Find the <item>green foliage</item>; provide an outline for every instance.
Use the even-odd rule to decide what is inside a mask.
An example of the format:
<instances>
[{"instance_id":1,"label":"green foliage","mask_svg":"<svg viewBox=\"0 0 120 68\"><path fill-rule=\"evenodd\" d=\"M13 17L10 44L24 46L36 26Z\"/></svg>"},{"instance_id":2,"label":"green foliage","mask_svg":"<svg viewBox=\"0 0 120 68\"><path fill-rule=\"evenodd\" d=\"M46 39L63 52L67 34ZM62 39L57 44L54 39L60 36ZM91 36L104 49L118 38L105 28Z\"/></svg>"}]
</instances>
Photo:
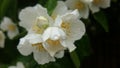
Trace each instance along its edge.
<instances>
[{"instance_id":1,"label":"green foliage","mask_svg":"<svg viewBox=\"0 0 120 68\"><path fill-rule=\"evenodd\" d=\"M82 39L76 41L75 44L77 47L77 49L76 50L81 61L85 56L89 56L91 53L90 41L88 35L86 35L88 34L84 35Z\"/></svg>"},{"instance_id":2,"label":"green foliage","mask_svg":"<svg viewBox=\"0 0 120 68\"><path fill-rule=\"evenodd\" d=\"M105 14L101 11L99 12L94 14L94 17L97 22L103 27L106 32L108 32L109 31L108 22Z\"/></svg>"},{"instance_id":3,"label":"green foliage","mask_svg":"<svg viewBox=\"0 0 120 68\"><path fill-rule=\"evenodd\" d=\"M53 11L57 4L57 0L48 0L45 6L47 9L49 14L51 15L52 11Z\"/></svg>"},{"instance_id":4,"label":"green foliage","mask_svg":"<svg viewBox=\"0 0 120 68\"><path fill-rule=\"evenodd\" d=\"M5 16L7 16L11 18L15 21L17 21L17 0L1 0L0 4L1 2L0 7L0 20Z\"/></svg>"}]
</instances>

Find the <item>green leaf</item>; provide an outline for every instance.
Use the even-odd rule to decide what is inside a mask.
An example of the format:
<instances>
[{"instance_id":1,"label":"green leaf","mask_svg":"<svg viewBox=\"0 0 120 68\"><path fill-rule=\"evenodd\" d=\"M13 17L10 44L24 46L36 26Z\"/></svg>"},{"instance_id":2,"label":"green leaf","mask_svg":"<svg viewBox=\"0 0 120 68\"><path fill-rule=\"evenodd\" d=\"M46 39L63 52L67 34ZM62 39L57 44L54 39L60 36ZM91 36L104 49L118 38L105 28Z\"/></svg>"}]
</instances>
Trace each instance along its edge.
<instances>
[{"instance_id":1,"label":"green leaf","mask_svg":"<svg viewBox=\"0 0 120 68\"><path fill-rule=\"evenodd\" d=\"M5 16L9 16L11 18L16 19L17 17L17 0L4 0L0 2L3 2L1 3L0 4L0 19L1 19Z\"/></svg>"},{"instance_id":2,"label":"green leaf","mask_svg":"<svg viewBox=\"0 0 120 68\"><path fill-rule=\"evenodd\" d=\"M71 58L76 68L80 68L80 61L78 56L76 52L74 51L71 53L70 54Z\"/></svg>"},{"instance_id":3,"label":"green leaf","mask_svg":"<svg viewBox=\"0 0 120 68\"><path fill-rule=\"evenodd\" d=\"M57 0L48 0L45 6L47 9L49 14L50 14L51 16L52 12L56 6L57 4Z\"/></svg>"},{"instance_id":4,"label":"green leaf","mask_svg":"<svg viewBox=\"0 0 120 68\"><path fill-rule=\"evenodd\" d=\"M0 11L0 19L4 16L8 7L10 3L10 0L3 0L1 4Z\"/></svg>"},{"instance_id":5,"label":"green leaf","mask_svg":"<svg viewBox=\"0 0 120 68\"><path fill-rule=\"evenodd\" d=\"M105 14L101 11L97 13L96 13L93 15L95 20L103 27L106 32L108 32L109 31L108 22Z\"/></svg>"},{"instance_id":6,"label":"green leaf","mask_svg":"<svg viewBox=\"0 0 120 68\"><path fill-rule=\"evenodd\" d=\"M76 51L78 55L80 58L81 61L85 56L89 56L91 52L90 43L88 35L86 35L88 34L84 35L82 39L76 41L75 44L77 47Z\"/></svg>"}]
</instances>

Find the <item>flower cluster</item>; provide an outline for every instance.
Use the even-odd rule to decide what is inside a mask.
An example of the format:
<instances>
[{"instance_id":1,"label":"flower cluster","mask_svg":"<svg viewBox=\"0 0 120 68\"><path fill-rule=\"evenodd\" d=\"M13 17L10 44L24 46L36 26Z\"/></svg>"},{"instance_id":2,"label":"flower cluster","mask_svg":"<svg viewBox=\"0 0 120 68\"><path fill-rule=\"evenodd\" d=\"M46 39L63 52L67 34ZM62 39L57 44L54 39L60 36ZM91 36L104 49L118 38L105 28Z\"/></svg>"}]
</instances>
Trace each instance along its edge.
<instances>
[{"instance_id":1,"label":"flower cluster","mask_svg":"<svg viewBox=\"0 0 120 68\"><path fill-rule=\"evenodd\" d=\"M93 14L94 13L95 13L99 11L101 7L102 8L105 8L110 7L110 0L66 0L66 2L65 2L67 6L71 9L78 9L81 15L81 17L86 19L87 17L88 19L89 13L89 8Z\"/></svg>"},{"instance_id":2,"label":"flower cluster","mask_svg":"<svg viewBox=\"0 0 120 68\"><path fill-rule=\"evenodd\" d=\"M69 50L67 51L72 52L76 49L76 46L74 44L75 41L81 39L85 33L85 27L84 23L80 20L81 18L86 19L89 17L89 11L91 11L93 13L99 12L100 8L106 8L110 6L110 0L67 0L65 1L57 1L57 5L54 9L51 15L48 14L47 8L44 7L39 4L38 4L34 6L30 6L23 9L19 12L19 26L20 26L26 29L27 33L24 37L20 38L17 48L20 53L25 56L27 56L33 53L33 56L35 60L38 64L44 64L55 61L57 57L58 58L62 58L64 55L65 50ZM0 24L0 47L3 48L4 48L6 36L5 36L7 33L8 38L11 40L20 33L19 32L17 25L8 17L4 17ZM24 68L24 66L20 61L19 63L18 61L17 66L11 66L8 68Z\"/></svg>"},{"instance_id":3,"label":"flower cluster","mask_svg":"<svg viewBox=\"0 0 120 68\"><path fill-rule=\"evenodd\" d=\"M25 28L28 32L26 36L20 39L20 41L17 47L19 51L22 55L26 56L32 53L33 53L34 57L34 58L38 63L39 64L44 64L50 62L55 61L55 58L62 58L64 55L64 50L68 49L70 53L71 52L74 51L76 47L74 44L74 41L79 39L84 35L85 31L85 26L81 20L79 20L80 18L79 13L77 9L75 10L68 10L68 9L64 2L60 1L58 1L58 4L51 15L51 16L48 15L47 10L47 9L38 4L32 7L28 7L20 11L19 16L20 21L19 25Z\"/></svg>"}]
</instances>

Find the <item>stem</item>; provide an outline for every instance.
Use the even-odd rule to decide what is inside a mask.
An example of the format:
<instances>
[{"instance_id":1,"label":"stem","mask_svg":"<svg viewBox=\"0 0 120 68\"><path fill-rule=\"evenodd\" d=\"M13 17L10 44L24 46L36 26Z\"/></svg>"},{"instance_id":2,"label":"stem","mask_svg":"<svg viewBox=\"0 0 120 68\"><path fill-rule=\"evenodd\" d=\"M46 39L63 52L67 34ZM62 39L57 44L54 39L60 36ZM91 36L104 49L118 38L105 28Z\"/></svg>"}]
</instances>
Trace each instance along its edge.
<instances>
[{"instance_id":1,"label":"stem","mask_svg":"<svg viewBox=\"0 0 120 68\"><path fill-rule=\"evenodd\" d=\"M70 54L71 58L76 68L80 68L80 61L78 56L76 52L74 51L71 53Z\"/></svg>"}]
</instances>

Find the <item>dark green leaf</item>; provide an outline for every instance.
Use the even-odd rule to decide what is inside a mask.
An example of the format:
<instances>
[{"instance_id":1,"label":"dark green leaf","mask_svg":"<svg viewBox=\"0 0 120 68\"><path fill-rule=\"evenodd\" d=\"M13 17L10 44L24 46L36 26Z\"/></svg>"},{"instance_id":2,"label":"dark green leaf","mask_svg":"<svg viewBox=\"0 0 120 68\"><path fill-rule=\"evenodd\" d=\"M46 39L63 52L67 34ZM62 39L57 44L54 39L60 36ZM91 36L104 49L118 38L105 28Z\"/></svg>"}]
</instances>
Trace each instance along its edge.
<instances>
[{"instance_id":1,"label":"dark green leaf","mask_svg":"<svg viewBox=\"0 0 120 68\"><path fill-rule=\"evenodd\" d=\"M49 14L51 15L52 11L53 11L57 4L57 0L48 0L48 1L45 6L47 9Z\"/></svg>"},{"instance_id":2,"label":"dark green leaf","mask_svg":"<svg viewBox=\"0 0 120 68\"><path fill-rule=\"evenodd\" d=\"M78 56L76 52L74 51L71 53L70 54L71 58L76 68L79 68L80 66L80 61Z\"/></svg>"},{"instance_id":3,"label":"dark green leaf","mask_svg":"<svg viewBox=\"0 0 120 68\"><path fill-rule=\"evenodd\" d=\"M77 47L77 49L76 50L81 60L86 56L89 56L91 52L90 45L90 43L88 35L86 34L87 35L83 36L83 38L75 42L75 44Z\"/></svg>"},{"instance_id":4,"label":"dark green leaf","mask_svg":"<svg viewBox=\"0 0 120 68\"><path fill-rule=\"evenodd\" d=\"M94 17L97 22L103 27L106 32L110 31L109 30L108 26L108 22L105 14L101 11L99 12L94 14Z\"/></svg>"}]
</instances>

